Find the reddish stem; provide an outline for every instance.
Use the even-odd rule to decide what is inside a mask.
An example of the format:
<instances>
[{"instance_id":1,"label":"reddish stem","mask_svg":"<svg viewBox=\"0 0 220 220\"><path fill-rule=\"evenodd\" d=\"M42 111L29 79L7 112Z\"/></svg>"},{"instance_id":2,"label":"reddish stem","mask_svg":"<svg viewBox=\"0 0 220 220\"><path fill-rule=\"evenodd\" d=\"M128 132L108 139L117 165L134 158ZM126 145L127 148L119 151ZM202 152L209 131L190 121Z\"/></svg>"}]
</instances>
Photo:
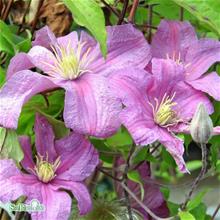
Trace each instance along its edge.
<instances>
[{"instance_id":1,"label":"reddish stem","mask_svg":"<svg viewBox=\"0 0 220 220\"><path fill-rule=\"evenodd\" d=\"M133 23L136 10L138 6L139 2L139 0L134 0L130 13L128 18L128 22L129 22Z\"/></svg>"}]
</instances>

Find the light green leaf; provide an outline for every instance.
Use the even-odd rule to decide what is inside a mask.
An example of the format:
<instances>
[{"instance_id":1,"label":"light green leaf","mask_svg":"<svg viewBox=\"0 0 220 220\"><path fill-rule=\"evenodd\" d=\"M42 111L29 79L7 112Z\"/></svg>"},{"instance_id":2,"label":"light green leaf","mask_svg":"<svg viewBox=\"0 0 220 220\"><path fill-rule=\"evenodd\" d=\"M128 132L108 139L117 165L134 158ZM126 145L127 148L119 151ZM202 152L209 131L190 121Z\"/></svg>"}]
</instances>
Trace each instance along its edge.
<instances>
[{"instance_id":1,"label":"light green leaf","mask_svg":"<svg viewBox=\"0 0 220 220\"><path fill-rule=\"evenodd\" d=\"M69 8L73 15L75 21L80 25L85 27L93 34L96 39L100 44L102 53L105 57L106 56L107 50L107 43L106 45L107 34L105 26L105 20L103 12L101 8L98 3L94 0L63 0L64 4Z\"/></svg>"},{"instance_id":2,"label":"light green leaf","mask_svg":"<svg viewBox=\"0 0 220 220\"><path fill-rule=\"evenodd\" d=\"M170 190L168 188L164 187L160 187L160 190L166 200L168 200L170 195Z\"/></svg>"},{"instance_id":3,"label":"light green leaf","mask_svg":"<svg viewBox=\"0 0 220 220\"><path fill-rule=\"evenodd\" d=\"M20 162L23 158L24 155L18 140L18 137L15 131L13 130L0 127L0 158L11 158L18 162Z\"/></svg>"},{"instance_id":4,"label":"light green leaf","mask_svg":"<svg viewBox=\"0 0 220 220\"><path fill-rule=\"evenodd\" d=\"M12 55L14 55L14 49L12 44L11 46L11 43L7 40L7 36L6 38L3 34L0 34L0 51L3 51L8 53ZM0 31L2 31L1 29Z\"/></svg>"},{"instance_id":5,"label":"light green leaf","mask_svg":"<svg viewBox=\"0 0 220 220\"><path fill-rule=\"evenodd\" d=\"M187 169L191 172L198 169L202 167L202 161L198 160L192 160L194 161L190 161L186 163Z\"/></svg>"},{"instance_id":6,"label":"light green leaf","mask_svg":"<svg viewBox=\"0 0 220 220\"><path fill-rule=\"evenodd\" d=\"M209 190L210 189L206 189L204 190L199 193L192 199L187 203L187 210L189 211L195 208L201 203L203 198L205 195Z\"/></svg>"},{"instance_id":7,"label":"light green leaf","mask_svg":"<svg viewBox=\"0 0 220 220\"><path fill-rule=\"evenodd\" d=\"M130 171L129 171L127 175L129 179L133 181L134 182L138 183L140 185L141 195L141 200L143 200L144 196L144 189L142 180L140 175L138 171L134 170Z\"/></svg>"},{"instance_id":8,"label":"light green leaf","mask_svg":"<svg viewBox=\"0 0 220 220\"><path fill-rule=\"evenodd\" d=\"M106 139L106 145L107 145L114 148L114 147L117 148L121 147L122 149L126 147L127 146L129 146L129 149L132 144L132 142L133 142L131 137L127 130L125 128L121 128L117 133L110 137Z\"/></svg>"},{"instance_id":9,"label":"light green leaf","mask_svg":"<svg viewBox=\"0 0 220 220\"><path fill-rule=\"evenodd\" d=\"M174 2L188 11L193 15L208 29L213 31L220 36L220 19L219 15L220 13L220 1L216 0L173 0Z\"/></svg>"},{"instance_id":10,"label":"light green leaf","mask_svg":"<svg viewBox=\"0 0 220 220\"><path fill-rule=\"evenodd\" d=\"M179 216L181 220L196 220L193 215L188 212L182 211L178 213Z\"/></svg>"},{"instance_id":11,"label":"light green leaf","mask_svg":"<svg viewBox=\"0 0 220 220\"><path fill-rule=\"evenodd\" d=\"M0 66L0 89L5 82L6 74L6 70L4 69Z\"/></svg>"}]
</instances>

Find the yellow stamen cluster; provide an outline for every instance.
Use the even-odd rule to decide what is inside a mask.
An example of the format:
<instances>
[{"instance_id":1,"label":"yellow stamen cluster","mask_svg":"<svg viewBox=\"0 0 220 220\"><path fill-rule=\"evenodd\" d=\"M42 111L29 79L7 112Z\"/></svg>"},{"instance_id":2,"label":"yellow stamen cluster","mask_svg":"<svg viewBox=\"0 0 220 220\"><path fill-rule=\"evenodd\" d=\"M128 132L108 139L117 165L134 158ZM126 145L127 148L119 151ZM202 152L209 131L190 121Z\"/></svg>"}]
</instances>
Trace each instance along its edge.
<instances>
[{"instance_id":1,"label":"yellow stamen cluster","mask_svg":"<svg viewBox=\"0 0 220 220\"><path fill-rule=\"evenodd\" d=\"M182 65L186 68L191 65L190 63L186 64L185 65L182 61L180 51L178 54L174 51L171 57L167 52L166 57L166 59L170 59L177 63L178 65Z\"/></svg>"},{"instance_id":2,"label":"yellow stamen cluster","mask_svg":"<svg viewBox=\"0 0 220 220\"><path fill-rule=\"evenodd\" d=\"M48 154L45 161L43 158L44 157L39 155L37 156L36 157L36 165L34 169L39 179L40 180L45 183L47 183L53 179L56 175L55 173L60 164L60 158L58 157L55 161L54 163L49 163L48 160Z\"/></svg>"},{"instance_id":3,"label":"yellow stamen cluster","mask_svg":"<svg viewBox=\"0 0 220 220\"><path fill-rule=\"evenodd\" d=\"M175 98L175 92L171 98L165 93L159 105L158 99L155 98L156 106L153 106L152 103L149 103L151 106L153 110L154 120L157 124L163 127L173 125L179 122L176 112L171 108L176 105L178 104L175 102L173 102L174 96Z\"/></svg>"},{"instance_id":4,"label":"yellow stamen cluster","mask_svg":"<svg viewBox=\"0 0 220 220\"><path fill-rule=\"evenodd\" d=\"M51 67L51 71L48 73L53 76L59 74L62 78L66 79L73 80L80 76L81 75L86 72L91 72L87 69L89 64L93 59L92 57L88 59L88 56L90 52L91 48L88 48L82 55L82 49L86 42L82 43L79 42L76 48L71 47L71 43L69 42L67 46L68 47L66 47L59 45L51 46L52 49L55 56L56 57L53 57L55 65L47 64L47 65Z\"/></svg>"}]
</instances>

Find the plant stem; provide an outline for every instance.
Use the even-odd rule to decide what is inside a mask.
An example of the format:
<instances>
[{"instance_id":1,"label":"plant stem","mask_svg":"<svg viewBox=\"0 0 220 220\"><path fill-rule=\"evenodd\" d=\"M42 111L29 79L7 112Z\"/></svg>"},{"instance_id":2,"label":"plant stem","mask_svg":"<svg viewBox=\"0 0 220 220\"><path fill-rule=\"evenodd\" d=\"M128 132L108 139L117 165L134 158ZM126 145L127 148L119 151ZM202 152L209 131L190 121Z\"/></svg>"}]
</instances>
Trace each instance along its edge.
<instances>
[{"instance_id":1,"label":"plant stem","mask_svg":"<svg viewBox=\"0 0 220 220\"><path fill-rule=\"evenodd\" d=\"M136 147L135 143L133 143L126 162L126 166L123 174L123 178L124 182L123 180L124 185L128 186L127 185L127 181L128 179L127 174L129 170L130 166L130 162L132 155L135 150L135 145ZM130 200L128 192L124 189L124 193L126 202L126 204L128 211L129 219L132 220L133 220L133 216L131 207L130 202Z\"/></svg>"},{"instance_id":2,"label":"plant stem","mask_svg":"<svg viewBox=\"0 0 220 220\"><path fill-rule=\"evenodd\" d=\"M119 182L120 182L124 179L120 179L118 178L113 176L99 167L95 168L98 170L107 176L108 176L113 179Z\"/></svg>"},{"instance_id":3,"label":"plant stem","mask_svg":"<svg viewBox=\"0 0 220 220\"><path fill-rule=\"evenodd\" d=\"M34 18L32 25L31 31L32 35L32 39L33 38L33 34L37 25L38 20L40 13L41 6L43 5L44 1L42 0L40 0L37 7L38 7L37 10L37 11Z\"/></svg>"},{"instance_id":4,"label":"plant stem","mask_svg":"<svg viewBox=\"0 0 220 220\"><path fill-rule=\"evenodd\" d=\"M122 182L120 183L123 189L138 203L150 216L156 220L171 220L175 217L164 218L161 218L154 214L146 205L142 203L130 189Z\"/></svg>"},{"instance_id":5,"label":"plant stem","mask_svg":"<svg viewBox=\"0 0 220 220\"><path fill-rule=\"evenodd\" d=\"M122 24L123 21L125 17L128 5L129 1L130 0L124 0L124 3L121 15L120 16L118 21L118 25Z\"/></svg>"},{"instance_id":6,"label":"plant stem","mask_svg":"<svg viewBox=\"0 0 220 220\"><path fill-rule=\"evenodd\" d=\"M214 212L212 217L211 220L215 220L215 218L217 214L220 209L220 204L219 204Z\"/></svg>"},{"instance_id":7,"label":"plant stem","mask_svg":"<svg viewBox=\"0 0 220 220\"><path fill-rule=\"evenodd\" d=\"M106 0L101 0L101 1L105 6L107 8L111 11L112 11L119 19L120 15L116 9L112 7L108 4L104 1Z\"/></svg>"},{"instance_id":8,"label":"plant stem","mask_svg":"<svg viewBox=\"0 0 220 220\"><path fill-rule=\"evenodd\" d=\"M129 220L133 220L133 216L131 207L130 202L130 200L128 192L124 189L124 193L126 202L127 210L128 210ZM126 180L125 179L124 184L127 186Z\"/></svg>"},{"instance_id":9,"label":"plant stem","mask_svg":"<svg viewBox=\"0 0 220 220\"><path fill-rule=\"evenodd\" d=\"M13 2L13 0L10 0L7 5L2 17L2 19L4 22L7 18L9 14L11 6L12 6Z\"/></svg>"},{"instance_id":10,"label":"plant stem","mask_svg":"<svg viewBox=\"0 0 220 220\"><path fill-rule=\"evenodd\" d=\"M202 154L202 166L201 170L199 174L196 178L192 185L191 189L187 197L186 198L186 199L181 208L182 208L183 211L185 209L188 202L191 198L194 191L197 187L199 183L204 176L206 172L207 166L207 151L206 144L202 143L199 145L201 146Z\"/></svg>"},{"instance_id":11,"label":"plant stem","mask_svg":"<svg viewBox=\"0 0 220 220\"><path fill-rule=\"evenodd\" d=\"M139 2L139 0L134 0L131 10L129 14L128 21L129 22L133 23L134 18L136 10L138 6Z\"/></svg>"},{"instance_id":12,"label":"plant stem","mask_svg":"<svg viewBox=\"0 0 220 220\"><path fill-rule=\"evenodd\" d=\"M180 13L179 11L180 17L180 21L183 21L184 17L184 11L183 7L180 7Z\"/></svg>"}]
</instances>

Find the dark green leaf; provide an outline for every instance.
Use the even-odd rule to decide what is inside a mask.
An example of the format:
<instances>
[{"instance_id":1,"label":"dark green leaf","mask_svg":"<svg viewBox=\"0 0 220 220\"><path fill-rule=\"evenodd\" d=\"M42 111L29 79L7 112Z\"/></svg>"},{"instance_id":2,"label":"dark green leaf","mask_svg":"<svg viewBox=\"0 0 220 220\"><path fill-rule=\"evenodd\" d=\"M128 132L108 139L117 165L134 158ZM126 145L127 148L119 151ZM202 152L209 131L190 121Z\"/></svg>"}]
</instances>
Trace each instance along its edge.
<instances>
[{"instance_id":1,"label":"dark green leaf","mask_svg":"<svg viewBox=\"0 0 220 220\"><path fill-rule=\"evenodd\" d=\"M190 211L191 215L192 213L193 215L196 219L202 220L205 220L206 216L206 208L205 204L201 203L197 206L197 207Z\"/></svg>"}]
</instances>

